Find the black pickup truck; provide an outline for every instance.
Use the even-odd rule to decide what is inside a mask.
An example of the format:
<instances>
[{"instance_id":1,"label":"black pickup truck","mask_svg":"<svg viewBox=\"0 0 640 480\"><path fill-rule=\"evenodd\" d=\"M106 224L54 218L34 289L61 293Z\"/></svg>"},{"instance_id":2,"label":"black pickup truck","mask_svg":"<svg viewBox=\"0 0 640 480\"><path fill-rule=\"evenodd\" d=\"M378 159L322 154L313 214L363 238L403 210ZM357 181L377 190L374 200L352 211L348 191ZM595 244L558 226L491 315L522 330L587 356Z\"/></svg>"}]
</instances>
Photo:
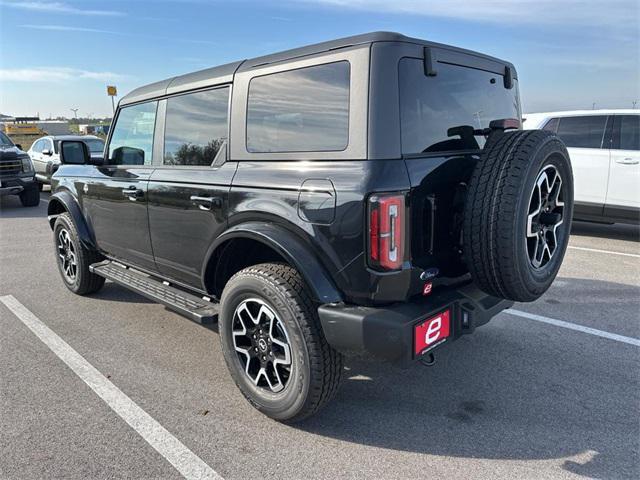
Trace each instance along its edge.
<instances>
[{"instance_id":1,"label":"black pickup truck","mask_svg":"<svg viewBox=\"0 0 640 480\"><path fill-rule=\"evenodd\" d=\"M240 390L257 409L280 421L296 421L314 413L335 395L343 371L343 354L363 354L404 365L414 361L433 362L434 352L470 332L516 301L532 301L544 293L556 276L567 246L573 205L572 171L564 144L551 132L522 129L517 73L512 64L477 53L391 33L379 32L346 38L238 62L172 78L136 89L120 101L102 160L91 157L84 142L61 141L62 166L53 177L53 193L48 208L59 269L68 289L82 295L99 291L107 278L200 322L218 321L225 362Z\"/></svg>"},{"instance_id":2,"label":"black pickup truck","mask_svg":"<svg viewBox=\"0 0 640 480\"><path fill-rule=\"evenodd\" d=\"M40 195L37 183L35 177L35 171L31 160L28 154L22 150L21 145L14 144L5 133L0 132L0 197L10 195L18 195L22 206L31 207L39 205Z\"/></svg>"}]
</instances>

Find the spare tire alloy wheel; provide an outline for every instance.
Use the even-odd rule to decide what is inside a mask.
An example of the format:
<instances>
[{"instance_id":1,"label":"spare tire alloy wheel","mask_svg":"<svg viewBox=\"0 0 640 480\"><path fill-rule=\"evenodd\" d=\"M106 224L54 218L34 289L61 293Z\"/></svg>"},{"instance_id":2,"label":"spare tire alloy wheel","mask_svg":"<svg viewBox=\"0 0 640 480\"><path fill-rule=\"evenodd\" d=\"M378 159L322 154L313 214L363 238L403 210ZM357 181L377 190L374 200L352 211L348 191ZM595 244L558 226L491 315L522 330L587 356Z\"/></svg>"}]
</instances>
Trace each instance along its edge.
<instances>
[{"instance_id":1,"label":"spare tire alloy wheel","mask_svg":"<svg viewBox=\"0 0 640 480\"><path fill-rule=\"evenodd\" d=\"M234 312L232 328L233 345L244 368L245 373L251 382L258 387L277 393L284 389L291 373L291 350L288 335L284 324L269 305L257 298L250 298L239 304Z\"/></svg>"},{"instance_id":2,"label":"spare tire alloy wheel","mask_svg":"<svg viewBox=\"0 0 640 480\"><path fill-rule=\"evenodd\" d=\"M547 165L539 173L534 186L529 203L527 222L527 248L532 266L536 269L543 268L552 259L558 248L558 238L557 231L564 221L563 180L555 166Z\"/></svg>"}]
</instances>

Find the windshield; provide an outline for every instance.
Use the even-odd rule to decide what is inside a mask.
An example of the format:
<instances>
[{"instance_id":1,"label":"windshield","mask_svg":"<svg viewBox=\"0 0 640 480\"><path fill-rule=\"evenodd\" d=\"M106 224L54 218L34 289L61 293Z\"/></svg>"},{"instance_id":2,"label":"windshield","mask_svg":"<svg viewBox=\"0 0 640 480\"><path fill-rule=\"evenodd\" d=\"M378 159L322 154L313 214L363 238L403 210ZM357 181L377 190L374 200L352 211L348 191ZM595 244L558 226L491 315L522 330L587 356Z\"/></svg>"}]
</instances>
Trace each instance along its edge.
<instances>
[{"instance_id":1,"label":"windshield","mask_svg":"<svg viewBox=\"0 0 640 480\"><path fill-rule=\"evenodd\" d=\"M10 146L8 147L14 146L13 142L2 132L0 132L0 145L5 146Z\"/></svg>"},{"instance_id":2,"label":"windshield","mask_svg":"<svg viewBox=\"0 0 640 480\"><path fill-rule=\"evenodd\" d=\"M487 128L492 120L511 118L520 119L518 88L516 79L512 89L504 88L503 75L467 67L438 63L437 76L426 76L422 59L403 58L399 64L402 153L407 155L448 151L475 150L482 147L485 141L485 137L462 135L448 129L465 126L480 129Z\"/></svg>"},{"instance_id":3,"label":"windshield","mask_svg":"<svg viewBox=\"0 0 640 480\"><path fill-rule=\"evenodd\" d=\"M81 140L87 145L91 153L103 153L104 149L104 141L100 139L96 138L88 139L78 138ZM60 140L56 140L54 144L55 152L58 153Z\"/></svg>"}]
</instances>

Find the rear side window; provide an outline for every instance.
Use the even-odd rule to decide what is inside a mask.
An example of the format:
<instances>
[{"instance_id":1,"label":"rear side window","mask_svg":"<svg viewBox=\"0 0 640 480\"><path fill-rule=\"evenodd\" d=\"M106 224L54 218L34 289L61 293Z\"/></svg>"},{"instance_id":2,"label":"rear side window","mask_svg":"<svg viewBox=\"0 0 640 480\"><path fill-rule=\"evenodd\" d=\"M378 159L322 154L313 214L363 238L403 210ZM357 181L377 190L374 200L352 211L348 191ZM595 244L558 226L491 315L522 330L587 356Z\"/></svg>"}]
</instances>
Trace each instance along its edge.
<instances>
[{"instance_id":1,"label":"rear side window","mask_svg":"<svg viewBox=\"0 0 640 480\"><path fill-rule=\"evenodd\" d=\"M252 152L342 151L348 146L349 98L350 90L350 66L348 62L342 61L334 63L309 67L253 78L249 86L247 116L247 151Z\"/></svg>"},{"instance_id":2,"label":"rear side window","mask_svg":"<svg viewBox=\"0 0 640 480\"><path fill-rule=\"evenodd\" d=\"M167 99L167 105L165 129L164 158L162 162L166 165L177 165L208 166L212 164L221 147L227 138L228 130L228 113L229 87L188 94Z\"/></svg>"},{"instance_id":3,"label":"rear side window","mask_svg":"<svg viewBox=\"0 0 640 480\"><path fill-rule=\"evenodd\" d=\"M640 115L616 115L614 118L614 139L612 148L623 150L640 150Z\"/></svg>"},{"instance_id":4,"label":"rear side window","mask_svg":"<svg viewBox=\"0 0 640 480\"><path fill-rule=\"evenodd\" d=\"M152 161L153 140L157 105L156 101L121 108L114 127L109 147L108 163L114 165L151 165Z\"/></svg>"},{"instance_id":5,"label":"rear side window","mask_svg":"<svg viewBox=\"0 0 640 480\"><path fill-rule=\"evenodd\" d=\"M607 117L605 116L578 116L576 117L564 117L560 119L557 134L563 140L567 147L582 148L601 148L604 135Z\"/></svg>"},{"instance_id":6,"label":"rear side window","mask_svg":"<svg viewBox=\"0 0 640 480\"><path fill-rule=\"evenodd\" d=\"M517 81L514 80L514 87L510 89L505 88L502 75L462 66L438 63L436 76L426 76L422 59L402 58L399 63L401 130L402 152L409 155L450 151L476 150L483 146L485 139L481 136L474 136L472 130L486 128L492 120L520 117Z\"/></svg>"}]
</instances>

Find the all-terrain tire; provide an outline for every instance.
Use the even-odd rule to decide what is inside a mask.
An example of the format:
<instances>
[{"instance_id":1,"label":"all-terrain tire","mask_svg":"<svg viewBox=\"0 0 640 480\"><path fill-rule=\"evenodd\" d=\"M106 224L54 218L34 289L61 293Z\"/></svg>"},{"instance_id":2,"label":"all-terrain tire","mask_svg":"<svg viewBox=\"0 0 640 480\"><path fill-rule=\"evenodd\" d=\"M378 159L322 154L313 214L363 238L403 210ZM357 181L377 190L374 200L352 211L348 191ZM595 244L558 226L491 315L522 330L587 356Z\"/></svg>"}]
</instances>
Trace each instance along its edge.
<instances>
[{"instance_id":1,"label":"all-terrain tire","mask_svg":"<svg viewBox=\"0 0 640 480\"><path fill-rule=\"evenodd\" d=\"M69 290L79 295L86 295L96 292L101 289L105 281L104 277L94 274L89 269L89 265L102 261L105 258L97 252L89 249L81 244L76 228L71 216L66 212L59 215L56 220L54 226L54 252L59 271L65 284ZM76 266L75 271L75 275L71 277L65 274L64 263L60 256L61 252L60 245L61 241L60 236L63 231L68 233L69 240L72 245Z\"/></svg>"},{"instance_id":2,"label":"all-terrain tire","mask_svg":"<svg viewBox=\"0 0 640 480\"><path fill-rule=\"evenodd\" d=\"M475 282L482 290L491 295L515 301L532 301L540 297L549 287L557 275L567 247L573 211L573 177L569 158L565 145L554 133L540 130L506 132L485 148L469 182L464 214L463 241L465 262ZM546 240L549 226L532 222L529 218L535 210L534 190L548 170L556 172L560 175L563 207L554 209L562 215L554 217L554 223L561 219L561 223L554 228L555 239L553 254L544 264L536 265L531 253L536 246L530 234L533 226L542 230L536 233Z\"/></svg>"},{"instance_id":3,"label":"all-terrain tire","mask_svg":"<svg viewBox=\"0 0 640 480\"><path fill-rule=\"evenodd\" d=\"M28 188L22 191L19 195L20 201L23 207L34 207L39 205L40 199L40 193L36 185Z\"/></svg>"},{"instance_id":4,"label":"all-terrain tire","mask_svg":"<svg viewBox=\"0 0 640 480\"><path fill-rule=\"evenodd\" d=\"M321 329L316 306L309 293L307 286L298 271L286 264L266 263L249 267L235 274L225 286L221 299L221 310L219 316L220 339L225 360L233 379L246 399L261 412L278 421L293 422L301 420L315 413L331 400L337 392L341 379L343 367L343 357L328 344ZM238 306L252 298L265 302L282 322L286 328L291 351L291 370L287 382L281 391L273 392L254 383L246 372L242 357L235 350L233 337L234 315Z\"/></svg>"}]
</instances>

